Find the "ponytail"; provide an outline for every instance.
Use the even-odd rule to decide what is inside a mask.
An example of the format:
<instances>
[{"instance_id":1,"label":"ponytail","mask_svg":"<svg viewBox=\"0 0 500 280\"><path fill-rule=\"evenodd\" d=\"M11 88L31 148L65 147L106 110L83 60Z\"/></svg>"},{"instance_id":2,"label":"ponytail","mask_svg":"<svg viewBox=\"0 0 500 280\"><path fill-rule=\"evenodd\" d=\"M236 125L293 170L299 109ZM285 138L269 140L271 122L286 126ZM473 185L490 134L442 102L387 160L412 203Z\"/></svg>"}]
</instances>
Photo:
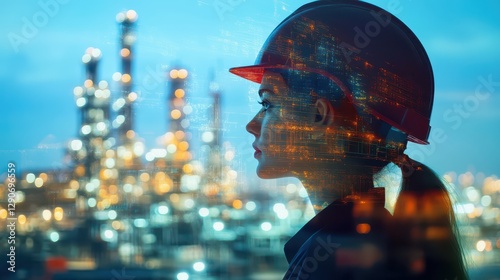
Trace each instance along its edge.
<instances>
[{"instance_id":1,"label":"ponytail","mask_svg":"<svg viewBox=\"0 0 500 280\"><path fill-rule=\"evenodd\" d=\"M408 157L404 154L398 164L402 171L402 186L394 210L394 216L391 233L391 257L397 271L414 279L468 279L464 263L464 259L459 240L457 227L450 197L443 182L429 167Z\"/></svg>"}]
</instances>

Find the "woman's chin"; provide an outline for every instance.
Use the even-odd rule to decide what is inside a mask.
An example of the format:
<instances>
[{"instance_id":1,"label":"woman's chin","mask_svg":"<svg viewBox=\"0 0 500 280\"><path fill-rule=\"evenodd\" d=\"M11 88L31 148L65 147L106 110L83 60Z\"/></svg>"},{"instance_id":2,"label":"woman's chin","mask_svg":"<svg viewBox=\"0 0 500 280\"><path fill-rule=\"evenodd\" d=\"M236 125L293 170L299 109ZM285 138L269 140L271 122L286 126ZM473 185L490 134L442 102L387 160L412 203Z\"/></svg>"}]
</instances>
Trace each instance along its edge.
<instances>
[{"instance_id":1,"label":"woman's chin","mask_svg":"<svg viewBox=\"0 0 500 280\"><path fill-rule=\"evenodd\" d=\"M258 177L262 179L274 179L278 178L287 177L287 172L281 168L266 167L258 165L256 172Z\"/></svg>"}]
</instances>

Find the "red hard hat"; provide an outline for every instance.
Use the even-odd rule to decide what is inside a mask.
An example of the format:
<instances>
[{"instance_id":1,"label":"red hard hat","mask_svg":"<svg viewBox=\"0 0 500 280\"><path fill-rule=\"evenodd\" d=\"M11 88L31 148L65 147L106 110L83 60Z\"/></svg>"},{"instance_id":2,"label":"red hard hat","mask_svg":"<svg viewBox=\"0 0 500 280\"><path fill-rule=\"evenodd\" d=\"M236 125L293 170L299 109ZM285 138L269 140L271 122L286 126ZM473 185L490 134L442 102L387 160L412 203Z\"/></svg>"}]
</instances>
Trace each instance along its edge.
<instances>
[{"instance_id":1,"label":"red hard hat","mask_svg":"<svg viewBox=\"0 0 500 280\"><path fill-rule=\"evenodd\" d=\"M255 65L231 68L229 72L260 84L265 69L292 69L316 73L327 77L336 83L346 96L357 108L378 118L406 134L409 141L427 145L430 128L429 122L432 109L434 92L434 81L431 65L423 46L411 30L392 14L376 6L360 1L317 1L302 6L278 25L268 38L257 57Z\"/></svg>"}]
</instances>

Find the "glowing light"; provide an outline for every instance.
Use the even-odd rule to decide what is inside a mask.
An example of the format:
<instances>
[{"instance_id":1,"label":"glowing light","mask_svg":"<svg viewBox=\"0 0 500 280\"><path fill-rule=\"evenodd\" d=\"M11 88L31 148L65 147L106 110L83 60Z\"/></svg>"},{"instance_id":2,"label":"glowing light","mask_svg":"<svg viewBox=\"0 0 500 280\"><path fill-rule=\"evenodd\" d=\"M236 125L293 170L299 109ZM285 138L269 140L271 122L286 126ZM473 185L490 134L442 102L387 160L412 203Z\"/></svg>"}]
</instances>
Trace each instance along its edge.
<instances>
[{"instance_id":1,"label":"glowing light","mask_svg":"<svg viewBox=\"0 0 500 280\"><path fill-rule=\"evenodd\" d=\"M102 54L100 49L96 48L92 48L91 53L91 55L95 58L99 58L101 55Z\"/></svg>"},{"instance_id":2,"label":"glowing light","mask_svg":"<svg viewBox=\"0 0 500 280\"><path fill-rule=\"evenodd\" d=\"M82 141L80 140L73 140L70 142L70 146L73 151L77 151L81 149L83 145Z\"/></svg>"},{"instance_id":3,"label":"glowing light","mask_svg":"<svg viewBox=\"0 0 500 280\"><path fill-rule=\"evenodd\" d=\"M105 98L106 99L110 97L110 91L109 89L106 89L102 90L102 98Z\"/></svg>"},{"instance_id":4,"label":"glowing light","mask_svg":"<svg viewBox=\"0 0 500 280\"><path fill-rule=\"evenodd\" d=\"M128 130L126 133L126 137L130 139L133 139L135 136L135 132L132 130Z\"/></svg>"},{"instance_id":5,"label":"glowing light","mask_svg":"<svg viewBox=\"0 0 500 280\"><path fill-rule=\"evenodd\" d=\"M286 187L286 191L291 194L295 193L297 190L297 186L294 184L288 184Z\"/></svg>"},{"instance_id":6,"label":"glowing light","mask_svg":"<svg viewBox=\"0 0 500 280\"><path fill-rule=\"evenodd\" d=\"M56 242L59 241L60 236L59 235L58 233L54 231L55 232L51 232L50 235L50 239L52 242Z\"/></svg>"},{"instance_id":7,"label":"glowing light","mask_svg":"<svg viewBox=\"0 0 500 280\"><path fill-rule=\"evenodd\" d=\"M91 128L90 125L84 125L83 127L82 125L81 131L83 135L87 135L91 132Z\"/></svg>"},{"instance_id":8,"label":"glowing light","mask_svg":"<svg viewBox=\"0 0 500 280\"><path fill-rule=\"evenodd\" d=\"M173 103L174 107L179 108L183 106L184 106L185 103L183 99L179 98L174 98Z\"/></svg>"},{"instance_id":9,"label":"glowing light","mask_svg":"<svg viewBox=\"0 0 500 280\"><path fill-rule=\"evenodd\" d=\"M101 89L105 89L109 86L108 85L107 81L106 81L103 80L99 82L98 87Z\"/></svg>"},{"instance_id":10,"label":"glowing light","mask_svg":"<svg viewBox=\"0 0 500 280\"><path fill-rule=\"evenodd\" d=\"M134 187L130 184L124 184L123 187L124 192L128 193L132 192L133 188Z\"/></svg>"},{"instance_id":11,"label":"glowing light","mask_svg":"<svg viewBox=\"0 0 500 280\"><path fill-rule=\"evenodd\" d=\"M89 79L88 79L84 81L84 86L88 88L92 87L93 85L93 81Z\"/></svg>"},{"instance_id":12,"label":"glowing light","mask_svg":"<svg viewBox=\"0 0 500 280\"><path fill-rule=\"evenodd\" d=\"M129 56L131 52L130 51L128 48L122 48L120 51L120 55L125 58Z\"/></svg>"},{"instance_id":13,"label":"glowing light","mask_svg":"<svg viewBox=\"0 0 500 280\"><path fill-rule=\"evenodd\" d=\"M36 178L34 182L36 187L39 188L43 186L43 179L39 178Z\"/></svg>"},{"instance_id":14,"label":"glowing light","mask_svg":"<svg viewBox=\"0 0 500 280\"><path fill-rule=\"evenodd\" d=\"M200 208L198 212L201 217L207 217L209 214L209 209L204 207L202 208Z\"/></svg>"},{"instance_id":15,"label":"glowing light","mask_svg":"<svg viewBox=\"0 0 500 280\"><path fill-rule=\"evenodd\" d=\"M176 134L174 134L177 139L182 140L185 136L185 135L184 131L180 130L179 130L174 133Z\"/></svg>"},{"instance_id":16,"label":"glowing light","mask_svg":"<svg viewBox=\"0 0 500 280\"><path fill-rule=\"evenodd\" d=\"M370 232L371 228L371 226L369 224L365 223L361 223L356 226L356 231L360 234L366 234Z\"/></svg>"},{"instance_id":17,"label":"glowing light","mask_svg":"<svg viewBox=\"0 0 500 280\"><path fill-rule=\"evenodd\" d=\"M123 39L124 44L128 45L132 45L135 41L135 36L131 34L127 34L129 35L126 35Z\"/></svg>"},{"instance_id":18,"label":"glowing light","mask_svg":"<svg viewBox=\"0 0 500 280\"><path fill-rule=\"evenodd\" d=\"M133 101L137 100L138 96L137 93L133 92L132 92L130 93L129 93L128 97L127 97L129 101L133 102Z\"/></svg>"},{"instance_id":19,"label":"glowing light","mask_svg":"<svg viewBox=\"0 0 500 280\"><path fill-rule=\"evenodd\" d=\"M91 58L91 55L89 54L84 54L82 57L82 62L86 64L86 63L90 62Z\"/></svg>"},{"instance_id":20,"label":"glowing light","mask_svg":"<svg viewBox=\"0 0 500 280\"><path fill-rule=\"evenodd\" d=\"M42 214L42 218L47 221L49 221L51 219L52 215L51 211L47 209L43 211Z\"/></svg>"},{"instance_id":21,"label":"glowing light","mask_svg":"<svg viewBox=\"0 0 500 280\"><path fill-rule=\"evenodd\" d=\"M237 177L237 173L238 175L237 171L233 170L229 170L227 173L227 175L231 180L235 180Z\"/></svg>"},{"instance_id":22,"label":"glowing light","mask_svg":"<svg viewBox=\"0 0 500 280\"><path fill-rule=\"evenodd\" d=\"M76 98L77 97L81 97L79 96L83 95L83 88L78 86L74 88L73 92Z\"/></svg>"},{"instance_id":23,"label":"glowing light","mask_svg":"<svg viewBox=\"0 0 500 280\"><path fill-rule=\"evenodd\" d=\"M205 269L205 265L204 263L200 261L201 262L195 262L193 265L193 269L198 272L200 272L204 270Z\"/></svg>"},{"instance_id":24,"label":"glowing light","mask_svg":"<svg viewBox=\"0 0 500 280\"><path fill-rule=\"evenodd\" d=\"M179 150L184 151L188 150L189 146L188 142L187 141L183 141L179 143Z\"/></svg>"},{"instance_id":25,"label":"glowing light","mask_svg":"<svg viewBox=\"0 0 500 280\"><path fill-rule=\"evenodd\" d=\"M479 199L480 195L479 193L474 187L470 186L465 189L466 195L469 200L469 201L473 202L477 202ZM467 179L462 179L465 180Z\"/></svg>"},{"instance_id":26,"label":"glowing light","mask_svg":"<svg viewBox=\"0 0 500 280\"><path fill-rule=\"evenodd\" d=\"M463 186L471 186L474 182L474 176L471 172L467 172L463 174L460 174L458 177L458 182Z\"/></svg>"},{"instance_id":27,"label":"glowing light","mask_svg":"<svg viewBox=\"0 0 500 280\"><path fill-rule=\"evenodd\" d=\"M128 83L131 82L131 76L128 74L123 74L121 77L121 81L124 83Z\"/></svg>"},{"instance_id":28,"label":"glowing light","mask_svg":"<svg viewBox=\"0 0 500 280\"><path fill-rule=\"evenodd\" d=\"M92 208L93 206L94 208L97 204L97 202L95 198L89 198L87 201L87 205Z\"/></svg>"},{"instance_id":29,"label":"glowing light","mask_svg":"<svg viewBox=\"0 0 500 280\"><path fill-rule=\"evenodd\" d=\"M70 188L76 190L79 188L79 182L75 180L71 180L69 184Z\"/></svg>"},{"instance_id":30,"label":"glowing light","mask_svg":"<svg viewBox=\"0 0 500 280\"><path fill-rule=\"evenodd\" d=\"M96 90L94 94L95 94L96 98L102 98L103 94L103 91L101 89L97 89L99 90Z\"/></svg>"},{"instance_id":31,"label":"glowing light","mask_svg":"<svg viewBox=\"0 0 500 280\"><path fill-rule=\"evenodd\" d=\"M182 114L180 110L176 109L175 109L171 111L171 117L174 119L178 119L180 118Z\"/></svg>"},{"instance_id":32,"label":"glowing light","mask_svg":"<svg viewBox=\"0 0 500 280\"><path fill-rule=\"evenodd\" d=\"M193 199L188 198L188 200L187 198L184 202L184 206L189 209L193 207L194 207L195 203Z\"/></svg>"},{"instance_id":33,"label":"glowing light","mask_svg":"<svg viewBox=\"0 0 500 280\"><path fill-rule=\"evenodd\" d=\"M480 252L484 251L486 247L486 242L483 240L479 240L476 244L476 250Z\"/></svg>"},{"instance_id":34,"label":"glowing light","mask_svg":"<svg viewBox=\"0 0 500 280\"><path fill-rule=\"evenodd\" d=\"M487 195L486 195L482 197L481 198L481 205L485 207L491 206L490 205L492 201L492 200L491 196Z\"/></svg>"},{"instance_id":35,"label":"glowing light","mask_svg":"<svg viewBox=\"0 0 500 280\"><path fill-rule=\"evenodd\" d=\"M118 23L122 23L125 19L126 15L124 12L121 12L116 15L116 20Z\"/></svg>"},{"instance_id":36,"label":"glowing light","mask_svg":"<svg viewBox=\"0 0 500 280\"><path fill-rule=\"evenodd\" d=\"M256 203L252 201L250 201L245 204L245 208L250 211L252 211L256 209Z\"/></svg>"},{"instance_id":37,"label":"glowing light","mask_svg":"<svg viewBox=\"0 0 500 280\"><path fill-rule=\"evenodd\" d=\"M48 179L48 175L45 173L40 173L39 175L39 179L40 177L45 183Z\"/></svg>"},{"instance_id":38,"label":"glowing light","mask_svg":"<svg viewBox=\"0 0 500 280\"><path fill-rule=\"evenodd\" d=\"M25 199L25 195L23 191L16 191L16 194L15 199L16 203L20 203L24 201Z\"/></svg>"},{"instance_id":39,"label":"glowing light","mask_svg":"<svg viewBox=\"0 0 500 280\"><path fill-rule=\"evenodd\" d=\"M186 105L185 107L184 105L183 112L187 115L188 115L192 113L192 111L193 111L191 106L190 105Z\"/></svg>"},{"instance_id":40,"label":"glowing light","mask_svg":"<svg viewBox=\"0 0 500 280\"><path fill-rule=\"evenodd\" d=\"M122 124L125 120L125 116L121 115L118 115L116 118L116 122L120 124Z\"/></svg>"},{"instance_id":41,"label":"glowing light","mask_svg":"<svg viewBox=\"0 0 500 280\"><path fill-rule=\"evenodd\" d=\"M87 183L85 186L85 190L88 192L92 192L98 187L91 182Z\"/></svg>"},{"instance_id":42,"label":"glowing light","mask_svg":"<svg viewBox=\"0 0 500 280\"><path fill-rule=\"evenodd\" d=\"M2 219L6 219L7 217L7 210L5 209L0 209L0 218Z\"/></svg>"},{"instance_id":43,"label":"glowing light","mask_svg":"<svg viewBox=\"0 0 500 280\"><path fill-rule=\"evenodd\" d=\"M272 228L272 224L268 222L263 222L260 226L263 231L270 231Z\"/></svg>"},{"instance_id":44,"label":"glowing light","mask_svg":"<svg viewBox=\"0 0 500 280\"><path fill-rule=\"evenodd\" d=\"M121 244L118 250L120 255L125 256L130 256L134 251L134 247L133 245L129 243Z\"/></svg>"},{"instance_id":45,"label":"glowing light","mask_svg":"<svg viewBox=\"0 0 500 280\"><path fill-rule=\"evenodd\" d=\"M64 197L66 198L73 199L71 198L76 198L77 194L76 190L70 189L65 189L64 192Z\"/></svg>"},{"instance_id":46,"label":"glowing light","mask_svg":"<svg viewBox=\"0 0 500 280\"><path fill-rule=\"evenodd\" d=\"M178 72L178 78L183 79L185 79L188 75L188 71L185 69L180 69Z\"/></svg>"},{"instance_id":47,"label":"glowing light","mask_svg":"<svg viewBox=\"0 0 500 280\"><path fill-rule=\"evenodd\" d=\"M158 207L158 213L164 215L168 213L169 212L169 208L167 206L163 205L162 205Z\"/></svg>"},{"instance_id":48,"label":"glowing light","mask_svg":"<svg viewBox=\"0 0 500 280\"><path fill-rule=\"evenodd\" d=\"M26 179L27 183L32 183L34 182L36 177L35 176L33 173L29 173L26 175Z\"/></svg>"},{"instance_id":49,"label":"glowing light","mask_svg":"<svg viewBox=\"0 0 500 280\"><path fill-rule=\"evenodd\" d=\"M216 231L222 231L224 228L224 223L220 222L215 222L213 225L213 229Z\"/></svg>"},{"instance_id":50,"label":"glowing light","mask_svg":"<svg viewBox=\"0 0 500 280\"><path fill-rule=\"evenodd\" d=\"M188 128L190 123L188 119L183 119L181 122L181 126L184 128Z\"/></svg>"},{"instance_id":51,"label":"glowing light","mask_svg":"<svg viewBox=\"0 0 500 280\"><path fill-rule=\"evenodd\" d=\"M166 133L162 136L165 143L171 142L172 141L174 137L174 133L170 132L168 132Z\"/></svg>"},{"instance_id":52,"label":"glowing light","mask_svg":"<svg viewBox=\"0 0 500 280\"><path fill-rule=\"evenodd\" d=\"M175 203L179 202L179 198L180 199L178 194L175 193L170 195L170 200L174 203Z\"/></svg>"},{"instance_id":53,"label":"glowing light","mask_svg":"<svg viewBox=\"0 0 500 280\"><path fill-rule=\"evenodd\" d=\"M26 216L22 214L18 216L18 222L21 224L25 224L27 220Z\"/></svg>"},{"instance_id":54,"label":"glowing light","mask_svg":"<svg viewBox=\"0 0 500 280\"><path fill-rule=\"evenodd\" d=\"M114 232L112 230L108 229L109 230L105 230L104 233L104 237L109 240L111 240L113 238L114 234Z\"/></svg>"},{"instance_id":55,"label":"glowing light","mask_svg":"<svg viewBox=\"0 0 500 280\"><path fill-rule=\"evenodd\" d=\"M183 167L183 172L187 174L191 174L189 173L193 172L193 166L190 164L185 164Z\"/></svg>"},{"instance_id":56,"label":"glowing light","mask_svg":"<svg viewBox=\"0 0 500 280\"><path fill-rule=\"evenodd\" d=\"M177 148L175 144L169 144L167 147L167 152L171 153L175 153L177 150Z\"/></svg>"},{"instance_id":57,"label":"glowing light","mask_svg":"<svg viewBox=\"0 0 500 280\"><path fill-rule=\"evenodd\" d=\"M131 22L135 22L137 20L138 16L136 12L137 11L131 10L130 10L126 12L126 16L129 21Z\"/></svg>"},{"instance_id":58,"label":"glowing light","mask_svg":"<svg viewBox=\"0 0 500 280\"><path fill-rule=\"evenodd\" d=\"M224 155L224 157L226 161L230 161L234 159L234 151L226 151Z\"/></svg>"},{"instance_id":59,"label":"glowing light","mask_svg":"<svg viewBox=\"0 0 500 280\"><path fill-rule=\"evenodd\" d=\"M154 154L151 152L147 152L149 153L146 153L145 157L147 161L153 161L155 158Z\"/></svg>"},{"instance_id":60,"label":"glowing light","mask_svg":"<svg viewBox=\"0 0 500 280\"><path fill-rule=\"evenodd\" d=\"M234 200L232 204L233 208L237 209L241 209L243 206L243 205L242 201L237 199L238 200Z\"/></svg>"},{"instance_id":61,"label":"glowing light","mask_svg":"<svg viewBox=\"0 0 500 280\"><path fill-rule=\"evenodd\" d=\"M156 158L161 158L166 157L167 153L167 150L165 149L152 149L151 152Z\"/></svg>"},{"instance_id":62,"label":"glowing light","mask_svg":"<svg viewBox=\"0 0 500 280\"><path fill-rule=\"evenodd\" d=\"M107 158L105 161L105 166L108 168L113 168L115 165L115 160L112 158Z\"/></svg>"},{"instance_id":63,"label":"glowing light","mask_svg":"<svg viewBox=\"0 0 500 280\"><path fill-rule=\"evenodd\" d=\"M117 218L117 212L114 210L110 210L108 213L108 218L111 220L113 220Z\"/></svg>"},{"instance_id":64,"label":"glowing light","mask_svg":"<svg viewBox=\"0 0 500 280\"><path fill-rule=\"evenodd\" d=\"M120 230L122 227L122 225L120 221L113 221L111 225L113 229L118 230Z\"/></svg>"},{"instance_id":65,"label":"glowing light","mask_svg":"<svg viewBox=\"0 0 500 280\"><path fill-rule=\"evenodd\" d=\"M181 272L177 274L177 279L180 280L188 280L189 278L189 274L185 272Z\"/></svg>"},{"instance_id":66,"label":"glowing light","mask_svg":"<svg viewBox=\"0 0 500 280\"><path fill-rule=\"evenodd\" d=\"M127 103L124 98L118 98L113 104L113 110L117 111ZM123 121L125 121L125 116L121 115L119 115L123 117ZM117 118L116 116L117 122L119 116Z\"/></svg>"},{"instance_id":67,"label":"glowing light","mask_svg":"<svg viewBox=\"0 0 500 280\"><path fill-rule=\"evenodd\" d=\"M174 91L174 95L178 98L183 98L185 95L185 91L182 89L177 89Z\"/></svg>"},{"instance_id":68,"label":"glowing light","mask_svg":"<svg viewBox=\"0 0 500 280\"><path fill-rule=\"evenodd\" d=\"M139 219L135 219L133 223L134 225L135 226L139 228L144 228L148 226L148 221L144 219L140 218Z\"/></svg>"},{"instance_id":69,"label":"glowing light","mask_svg":"<svg viewBox=\"0 0 500 280\"><path fill-rule=\"evenodd\" d=\"M282 203L277 203L273 205L273 210L277 215L279 219L286 219L288 216L288 212L284 204Z\"/></svg>"},{"instance_id":70,"label":"glowing light","mask_svg":"<svg viewBox=\"0 0 500 280\"><path fill-rule=\"evenodd\" d=\"M144 172L145 173L141 173L141 175L139 177L142 182L148 182L150 179L150 175L148 173Z\"/></svg>"},{"instance_id":71,"label":"glowing light","mask_svg":"<svg viewBox=\"0 0 500 280\"><path fill-rule=\"evenodd\" d=\"M302 187L299 191L298 193L301 198L307 198L308 196L306 189Z\"/></svg>"},{"instance_id":72,"label":"glowing light","mask_svg":"<svg viewBox=\"0 0 500 280\"><path fill-rule=\"evenodd\" d=\"M142 156L144 154L145 146L142 142L138 142L134 143L133 151L136 156Z\"/></svg>"},{"instance_id":73,"label":"glowing light","mask_svg":"<svg viewBox=\"0 0 500 280\"><path fill-rule=\"evenodd\" d=\"M54 210L54 219L57 221L61 221L63 218L64 213L63 208L59 207L56 207Z\"/></svg>"},{"instance_id":74,"label":"glowing light","mask_svg":"<svg viewBox=\"0 0 500 280\"><path fill-rule=\"evenodd\" d=\"M79 97L78 99L77 97L76 103L77 107L82 107L86 105L87 101L85 97Z\"/></svg>"},{"instance_id":75,"label":"glowing light","mask_svg":"<svg viewBox=\"0 0 500 280\"><path fill-rule=\"evenodd\" d=\"M202 137L202 141L206 143L212 142L214 139L214 134L210 131L205 131L207 132L203 132Z\"/></svg>"},{"instance_id":76,"label":"glowing light","mask_svg":"<svg viewBox=\"0 0 500 280\"><path fill-rule=\"evenodd\" d=\"M96 129L99 131L104 131L106 128L106 124L103 122L98 122L96 125Z\"/></svg>"},{"instance_id":77,"label":"glowing light","mask_svg":"<svg viewBox=\"0 0 500 280\"><path fill-rule=\"evenodd\" d=\"M172 70L171 70L169 74L172 79L174 79L178 78L179 75L179 71L175 69L174 69Z\"/></svg>"},{"instance_id":78,"label":"glowing light","mask_svg":"<svg viewBox=\"0 0 500 280\"><path fill-rule=\"evenodd\" d=\"M112 79L117 82L121 80L122 74L120 72L116 72L112 75Z\"/></svg>"}]
</instances>

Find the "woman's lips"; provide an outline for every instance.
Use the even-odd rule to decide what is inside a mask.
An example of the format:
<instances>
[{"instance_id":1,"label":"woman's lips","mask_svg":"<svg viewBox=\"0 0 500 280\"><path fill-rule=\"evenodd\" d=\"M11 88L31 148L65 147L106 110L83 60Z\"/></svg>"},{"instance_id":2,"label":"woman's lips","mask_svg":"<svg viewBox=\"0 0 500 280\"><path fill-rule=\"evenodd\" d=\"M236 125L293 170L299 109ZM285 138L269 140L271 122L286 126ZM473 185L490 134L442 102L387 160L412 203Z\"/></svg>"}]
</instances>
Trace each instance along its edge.
<instances>
[{"instance_id":1,"label":"woman's lips","mask_svg":"<svg viewBox=\"0 0 500 280\"><path fill-rule=\"evenodd\" d=\"M258 149L254 144L253 147L255 149L254 156L256 158L261 156L262 152L260 149Z\"/></svg>"}]
</instances>

